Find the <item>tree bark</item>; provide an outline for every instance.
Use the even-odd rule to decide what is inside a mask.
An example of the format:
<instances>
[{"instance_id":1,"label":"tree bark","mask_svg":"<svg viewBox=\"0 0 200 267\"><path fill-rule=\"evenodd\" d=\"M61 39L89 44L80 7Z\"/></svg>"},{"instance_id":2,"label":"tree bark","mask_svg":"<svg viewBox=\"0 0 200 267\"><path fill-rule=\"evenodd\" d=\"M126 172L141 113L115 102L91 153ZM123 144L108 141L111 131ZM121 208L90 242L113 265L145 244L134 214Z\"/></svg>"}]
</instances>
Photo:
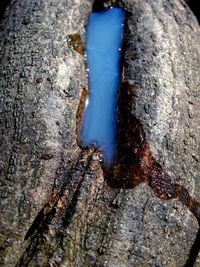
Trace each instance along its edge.
<instances>
[{"instance_id":1,"label":"tree bark","mask_svg":"<svg viewBox=\"0 0 200 267\"><path fill-rule=\"evenodd\" d=\"M1 151L0 156L0 260L1 266L142 266L191 266L198 254L198 246L195 242L198 238L200 206L199 156L200 120L199 116L200 106L199 89L200 81L200 30L197 20L187 5L182 0L127 0L119 1L127 12L124 40L122 84L119 95L118 117L119 121L118 161L112 170L105 170L102 166L99 152L92 148L82 149L78 142L78 131L87 82L83 53L84 33L88 15L92 7L92 1L52 0L13 0L8 7L0 26L1 89L0 98L0 147ZM200 266L198 258L194 266Z\"/></svg>"}]
</instances>

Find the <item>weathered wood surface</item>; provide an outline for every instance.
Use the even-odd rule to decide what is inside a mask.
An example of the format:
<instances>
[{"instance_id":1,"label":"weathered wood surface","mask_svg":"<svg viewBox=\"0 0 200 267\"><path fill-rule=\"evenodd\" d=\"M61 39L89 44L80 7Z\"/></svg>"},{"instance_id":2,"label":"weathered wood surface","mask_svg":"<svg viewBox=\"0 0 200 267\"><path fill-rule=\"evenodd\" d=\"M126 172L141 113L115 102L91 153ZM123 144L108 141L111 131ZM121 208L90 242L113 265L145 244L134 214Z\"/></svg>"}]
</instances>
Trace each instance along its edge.
<instances>
[{"instance_id":1,"label":"weathered wood surface","mask_svg":"<svg viewBox=\"0 0 200 267\"><path fill-rule=\"evenodd\" d=\"M87 83L83 56L76 51L82 52L82 46L76 43L79 38L70 38L71 34L80 34L84 41L84 29L93 1L47 0L12 0L1 23L0 54L1 61L0 70L1 80L0 103L1 116L0 135L0 174L0 266L167 266L184 266L187 260L198 230L198 205L196 201L200 201L199 158L200 121L199 114L200 100L199 96L200 88L200 30L197 20L188 7L181 0L124 0L122 4L127 11L127 21L124 45L124 65L123 80L129 89L128 101L127 128L122 121L119 127L124 127L124 141L133 140L131 148L138 157L136 167L123 174L123 165L116 179L113 173L103 173L98 152L91 150L83 150L77 145L76 126L76 116L83 88L87 87ZM200 266L200 262L196 262L196 266ZM139 145L144 145L145 138L145 149ZM125 116L118 117L125 120Z\"/></svg>"}]
</instances>

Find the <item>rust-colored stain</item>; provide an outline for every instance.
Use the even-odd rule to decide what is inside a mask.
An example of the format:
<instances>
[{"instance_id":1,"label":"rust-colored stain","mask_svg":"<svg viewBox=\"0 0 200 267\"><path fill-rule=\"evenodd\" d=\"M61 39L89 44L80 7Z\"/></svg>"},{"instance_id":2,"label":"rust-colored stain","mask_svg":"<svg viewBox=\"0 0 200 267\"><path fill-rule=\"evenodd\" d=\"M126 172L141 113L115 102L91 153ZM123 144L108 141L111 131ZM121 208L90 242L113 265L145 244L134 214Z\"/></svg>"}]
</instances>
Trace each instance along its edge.
<instances>
[{"instance_id":1,"label":"rust-colored stain","mask_svg":"<svg viewBox=\"0 0 200 267\"><path fill-rule=\"evenodd\" d=\"M73 48L76 51L82 55L84 55L84 45L80 35L78 33L74 33L74 34L69 35L67 39L69 46Z\"/></svg>"},{"instance_id":2,"label":"rust-colored stain","mask_svg":"<svg viewBox=\"0 0 200 267\"><path fill-rule=\"evenodd\" d=\"M159 163L157 163L151 152L150 147L146 139L143 127L140 121L133 115L132 110L134 110L134 88L126 82L122 82L119 92L118 101L118 129L117 152L117 159L114 165L108 169L104 169L105 178L109 186L113 188L133 188L143 182L146 182L152 189L157 197L164 199L178 198L184 205L186 205L199 221L200 215L198 211L199 203L189 195L188 191L185 187L174 182L168 173L164 171Z\"/></svg>"},{"instance_id":3,"label":"rust-colored stain","mask_svg":"<svg viewBox=\"0 0 200 267\"><path fill-rule=\"evenodd\" d=\"M76 130L77 142L80 146L80 130L81 124L83 117L85 104L88 94L88 90L87 92L86 88L83 88L82 92L81 93L80 100L78 108L76 115Z\"/></svg>"}]
</instances>

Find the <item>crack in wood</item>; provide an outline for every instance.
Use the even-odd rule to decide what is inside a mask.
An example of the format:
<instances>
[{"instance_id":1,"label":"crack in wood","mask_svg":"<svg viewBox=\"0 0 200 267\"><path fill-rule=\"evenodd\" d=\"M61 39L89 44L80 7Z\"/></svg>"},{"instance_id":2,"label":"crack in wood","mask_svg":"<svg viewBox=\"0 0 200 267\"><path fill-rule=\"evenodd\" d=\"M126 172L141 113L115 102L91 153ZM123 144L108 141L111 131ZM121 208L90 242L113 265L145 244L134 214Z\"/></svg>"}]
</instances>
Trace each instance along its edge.
<instances>
[{"instance_id":1,"label":"crack in wood","mask_svg":"<svg viewBox=\"0 0 200 267\"><path fill-rule=\"evenodd\" d=\"M56 212L58 213L58 209L59 210L63 209L66 204L69 203L70 198L69 197L70 193L73 194L70 190L70 183L68 178L68 182L64 184L60 191L56 193L54 193L53 197L52 195L50 201L46 204L38 214L35 219L31 226L28 230L25 236L25 240L35 233L35 230L39 230L40 226L44 225L47 218L50 213L55 206L59 206L59 207ZM91 159L92 158L93 150L89 149L91 150L86 150L81 152L75 166L73 166L68 175L68 177L75 178L77 179L76 183L79 184L83 178L88 169ZM83 159L87 161L83 163L85 165L81 167ZM59 204L59 202L64 196L64 198ZM74 179L73 182L75 182ZM66 192L67 189L67 194Z\"/></svg>"}]
</instances>

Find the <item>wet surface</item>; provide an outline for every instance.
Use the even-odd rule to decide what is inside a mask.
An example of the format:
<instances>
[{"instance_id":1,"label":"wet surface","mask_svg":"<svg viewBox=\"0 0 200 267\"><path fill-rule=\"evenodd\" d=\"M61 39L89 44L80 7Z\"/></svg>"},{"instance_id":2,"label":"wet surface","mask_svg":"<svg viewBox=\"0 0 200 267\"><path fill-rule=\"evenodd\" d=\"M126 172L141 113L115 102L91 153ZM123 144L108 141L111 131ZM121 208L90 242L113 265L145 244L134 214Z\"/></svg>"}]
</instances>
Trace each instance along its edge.
<instances>
[{"instance_id":1,"label":"wet surface","mask_svg":"<svg viewBox=\"0 0 200 267\"><path fill-rule=\"evenodd\" d=\"M103 165L101 166L104 170L104 177L107 183L111 188L126 189L131 189L142 183L146 183L150 186L157 197L164 200L177 199L193 213L199 223L200 223L200 204L192 197L184 186L177 183L175 178L170 176L154 158L147 140L145 134L144 128L141 122L133 115L134 105L134 87L130 85L126 82L122 82L121 85L118 98L118 110L117 141L117 158L114 164L108 168ZM190 252L188 259L185 266L189 267L194 265L197 256L200 249L199 241L200 239L200 230L199 230ZM79 132L82 115L87 95L85 88L82 93L79 109L77 113L77 133Z\"/></svg>"},{"instance_id":2,"label":"wet surface","mask_svg":"<svg viewBox=\"0 0 200 267\"><path fill-rule=\"evenodd\" d=\"M103 157L105 164L110 164L115 157L116 143L116 117L117 97L121 71L120 67L121 55L121 48L123 36L124 22L124 10L120 8L111 7L101 12L92 12L89 17L88 21L86 37L86 59L89 87L89 92L88 97L85 103L85 107L83 119L81 126L81 143L83 147L86 147L92 145L102 150Z\"/></svg>"},{"instance_id":3,"label":"wet surface","mask_svg":"<svg viewBox=\"0 0 200 267\"><path fill-rule=\"evenodd\" d=\"M84 45L82 41L81 36L77 33L73 33L75 34L72 34L68 36L67 37L68 46L74 49L74 50L82 55L84 54Z\"/></svg>"},{"instance_id":4,"label":"wet surface","mask_svg":"<svg viewBox=\"0 0 200 267\"><path fill-rule=\"evenodd\" d=\"M103 164L102 165L104 172L104 177L107 183L111 188L122 189L131 189L142 183L147 183L151 188L157 197L164 200L177 199L193 213L199 224L200 222L200 203L195 200L184 186L177 183L162 167L154 158L145 135L145 132L142 123L131 113L134 109L134 88L126 82L122 82L119 92L118 101L118 109L117 116L118 120L117 133L117 158L114 164L108 167ZM193 245L187 262L185 266L189 267L194 265L197 256L200 249L199 244L200 234L200 230L199 230ZM83 106L85 95L84 90L83 92L80 106ZM82 108L80 108L77 114L79 118L81 117ZM78 119L80 125L80 119L79 120Z\"/></svg>"},{"instance_id":5,"label":"wet surface","mask_svg":"<svg viewBox=\"0 0 200 267\"><path fill-rule=\"evenodd\" d=\"M118 95L117 114L117 118L118 122L117 127L117 157L115 163L108 167L103 164L102 165L104 172L104 177L107 183L111 188L126 189L131 189L142 183L146 183L150 186L157 197L164 200L177 199L193 213L199 224L200 222L200 204L192 197L184 186L176 183L175 179L170 176L154 158L147 140L145 134L144 128L139 119L134 116L133 112L135 103L134 102L134 87L127 82L122 81ZM194 265L200 248L199 242L200 230L199 230L190 252L188 259L185 266L189 267ZM82 92L81 98L77 115L77 130L78 142L80 141L79 136L81 122L83 114L84 106L87 96L87 92L84 88Z\"/></svg>"},{"instance_id":6,"label":"wet surface","mask_svg":"<svg viewBox=\"0 0 200 267\"><path fill-rule=\"evenodd\" d=\"M164 200L177 198L186 206L187 206L197 219L199 222L200 216L200 204L190 196L187 190L184 186L177 184L167 172L163 170L160 164L156 162L155 158L153 156L144 131L143 126L139 120L132 114L132 110L134 110L134 88L126 82L122 82L119 94L118 107L118 131L117 154L117 159L115 164L108 169L104 168L105 179L110 186L114 188L133 188L141 183L147 183L152 189L157 197Z\"/></svg>"}]
</instances>

